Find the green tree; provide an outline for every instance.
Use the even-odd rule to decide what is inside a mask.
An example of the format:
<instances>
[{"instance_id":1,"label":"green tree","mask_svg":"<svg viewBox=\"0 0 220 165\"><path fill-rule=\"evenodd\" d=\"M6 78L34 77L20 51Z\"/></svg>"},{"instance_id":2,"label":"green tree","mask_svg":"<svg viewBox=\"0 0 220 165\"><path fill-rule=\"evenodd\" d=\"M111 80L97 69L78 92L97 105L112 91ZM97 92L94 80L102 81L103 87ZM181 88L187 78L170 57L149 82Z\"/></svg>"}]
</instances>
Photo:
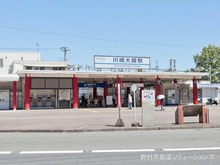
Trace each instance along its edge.
<instances>
[{"instance_id":1,"label":"green tree","mask_svg":"<svg viewBox=\"0 0 220 165\"><path fill-rule=\"evenodd\" d=\"M203 48L200 54L197 54L193 56L194 61L197 67L201 68L200 72L210 72L211 74L211 83L217 83L219 82L220 74L220 48L219 46L211 45L206 46L208 47L203 47ZM210 80L210 77L209 78Z\"/></svg>"},{"instance_id":2,"label":"green tree","mask_svg":"<svg viewBox=\"0 0 220 165\"><path fill-rule=\"evenodd\" d=\"M195 72L195 69L193 68L189 68L191 69L188 69L184 72Z\"/></svg>"}]
</instances>

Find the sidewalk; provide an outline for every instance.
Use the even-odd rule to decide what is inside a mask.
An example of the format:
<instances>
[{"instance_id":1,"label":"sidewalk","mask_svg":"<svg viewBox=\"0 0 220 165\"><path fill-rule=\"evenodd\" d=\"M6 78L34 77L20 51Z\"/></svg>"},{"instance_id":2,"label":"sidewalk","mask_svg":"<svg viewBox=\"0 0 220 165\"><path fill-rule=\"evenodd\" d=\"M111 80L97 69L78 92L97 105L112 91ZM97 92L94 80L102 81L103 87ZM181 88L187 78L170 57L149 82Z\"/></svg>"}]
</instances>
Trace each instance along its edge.
<instances>
[{"instance_id":1,"label":"sidewalk","mask_svg":"<svg viewBox=\"0 0 220 165\"><path fill-rule=\"evenodd\" d=\"M170 129L177 129L200 128L220 128L220 106L213 105L208 107L210 110L210 124L202 124L198 123L198 117L185 117L185 125L178 125L174 124L175 120L175 113L176 107L165 107L166 111L159 111L160 108L155 107L156 115L156 123L155 127L131 127L131 125L134 121L134 109L130 110L127 108L122 108L122 118L125 124L125 127L119 128L114 126L118 118L118 108L91 108L74 110L74 109L58 109L33 110L27 111L23 110L11 111L0 111L0 132L84 132L107 131L149 130ZM141 108L137 108L137 122L141 123Z\"/></svg>"}]
</instances>

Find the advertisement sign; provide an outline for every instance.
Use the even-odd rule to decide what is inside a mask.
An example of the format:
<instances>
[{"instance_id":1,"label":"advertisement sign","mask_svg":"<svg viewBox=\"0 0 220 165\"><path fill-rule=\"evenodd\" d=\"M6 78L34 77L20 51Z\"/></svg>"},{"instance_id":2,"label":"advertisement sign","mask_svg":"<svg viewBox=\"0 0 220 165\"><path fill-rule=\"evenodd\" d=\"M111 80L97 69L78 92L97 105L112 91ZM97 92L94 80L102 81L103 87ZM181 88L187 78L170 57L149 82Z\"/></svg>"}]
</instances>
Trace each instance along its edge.
<instances>
[{"instance_id":1,"label":"advertisement sign","mask_svg":"<svg viewBox=\"0 0 220 165\"><path fill-rule=\"evenodd\" d=\"M143 90L142 93L142 102L155 103L155 91L153 90Z\"/></svg>"},{"instance_id":2,"label":"advertisement sign","mask_svg":"<svg viewBox=\"0 0 220 165\"><path fill-rule=\"evenodd\" d=\"M103 88L107 85L104 83L78 83L78 87L99 87Z\"/></svg>"},{"instance_id":3,"label":"advertisement sign","mask_svg":"<svg viewBox=\"0 0 220 165\"><path fill-rule=\"evenodd\" d=\"M136 87L141 88L139 87L144 87L144 84L142 83L121 83L121 87L123 88L127 87L131 87L132 85L136 85ZM117 86L116 82L115 85L116 86Z\"/></svg>"},{"instance_id":4,"label":"advertisement sign","mask_svg":"<svg viewBox=\"0 0 220 165\"><path fill-rule=\"evenodd\" d=\"M155 126L155 91L153 90L142 90L142 126L144 127L151 126Z\"/></svg>"},{"instance_id":5,"label":"advertisement sign","mask_svg":"<svg viewBox=\"0 0 220 165\"><path fill-rule=\"evenodd\" d=\"M106 105L113 105L112 96L106 96Z\"/></svg>"},{"instance_id":6,"label":"advertisement sign","mask_svg":"<svg viewBox=\"0 0 220 165\"><path fill-rule=\"evenodd\" d=\"M150 57L144 57L126 56L109 56L95 55L94 58L94 68L119 68L136 69L149 69L150 67Z\"/></svg>"}]
</instances>

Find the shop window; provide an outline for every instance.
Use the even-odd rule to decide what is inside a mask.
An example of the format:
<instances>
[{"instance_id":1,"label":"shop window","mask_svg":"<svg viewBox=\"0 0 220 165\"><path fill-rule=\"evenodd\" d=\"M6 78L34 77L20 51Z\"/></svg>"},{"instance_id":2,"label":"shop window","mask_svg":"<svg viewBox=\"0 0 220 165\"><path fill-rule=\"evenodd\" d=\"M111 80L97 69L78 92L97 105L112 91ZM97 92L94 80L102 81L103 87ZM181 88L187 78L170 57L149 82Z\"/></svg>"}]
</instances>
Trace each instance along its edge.
<instances>
[{"instance_id":1,"label":"shop window","mask_svg":"<svg viewBox=\"0 0 220 165\"><path fill-rule=\"evenodd\" d=\"M60 67L53 67L53 70L64 70L64 68Z\"/></svg>"},{"instance_id":2,"label":"shop window","mask_svg":"<svg viewBox=\"0 0 220 165\"><path fill-rule=\"evenodd\" d=\"M40 67L40 70L45 70L45 67Z\"/></svg>"},{"instance_id":3,"label":"shop window","mask_svg":"<svg viewBox=\"0 0 220 165\"><path fill-rule=\"evenodd\" d=\"M39 67L34 67L34 70L39 70Z\"/></svg>"}]
</instances>

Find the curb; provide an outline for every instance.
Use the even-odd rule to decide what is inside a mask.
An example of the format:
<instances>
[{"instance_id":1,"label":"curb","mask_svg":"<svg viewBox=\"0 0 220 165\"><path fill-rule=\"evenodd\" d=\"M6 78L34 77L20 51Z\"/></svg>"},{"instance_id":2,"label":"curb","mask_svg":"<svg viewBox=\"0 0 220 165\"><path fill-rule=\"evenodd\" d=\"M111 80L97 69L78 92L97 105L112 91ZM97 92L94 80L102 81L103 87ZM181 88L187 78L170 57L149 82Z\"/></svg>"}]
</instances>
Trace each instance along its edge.
<instances>
[{"instance_id":1,"label":"curb","mask_svg":"<svg viewBox=\"0 0 220 165\"><path fill-rule=\"evenodd\" d=\"M95 128L77 129L67 130L63 129L59 130L37 129L30 129L24 130L20 129L8 130L0 130L0 133L38 133L74 133L93 132L111 132L130 131L142 131L161 130L173 130L192 129L205 129L216 128L220 128L220 125L207 125L187 126L182 125L178 126L164 126L146 127L122 127L104 128Z\"/></svg>"}]
</instances>

